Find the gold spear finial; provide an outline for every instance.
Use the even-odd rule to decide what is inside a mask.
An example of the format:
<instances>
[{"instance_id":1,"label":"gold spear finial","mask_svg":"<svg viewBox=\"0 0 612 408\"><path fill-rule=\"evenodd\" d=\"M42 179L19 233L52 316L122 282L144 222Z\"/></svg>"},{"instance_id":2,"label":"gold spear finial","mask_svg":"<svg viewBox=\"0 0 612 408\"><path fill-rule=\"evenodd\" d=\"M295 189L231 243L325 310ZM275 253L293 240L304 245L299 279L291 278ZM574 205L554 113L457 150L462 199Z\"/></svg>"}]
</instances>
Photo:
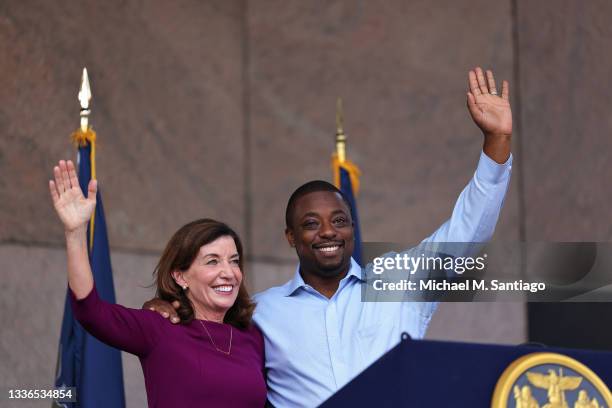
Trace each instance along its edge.
<instances>
[{"instance_id":1,"label":"gold spear finial","mask_svg":"<svg viewBox=\"0 0 612 408\"><path fill-rule=\"evenodd\" d=\"M89 126L89 116L91 112L89 107L90 101L92 97L88 75L86 67L83 68L81 86L78 95L79 100L81 108L80 113L80 126L83 133L87 131Z\"/></svg>"},{"instance_id":2,"label":"gold spear finial","mask_svg":"<svg viewBox=\"0 0 612 408\"><path fill-rule=\"evenodd\" d=\"M346 136L344 132L343 125L343 118L342 99L339 97L337 100L336 123L336 151L339 162L342 163L346 160Z\"/></svg>"}]
</instances>

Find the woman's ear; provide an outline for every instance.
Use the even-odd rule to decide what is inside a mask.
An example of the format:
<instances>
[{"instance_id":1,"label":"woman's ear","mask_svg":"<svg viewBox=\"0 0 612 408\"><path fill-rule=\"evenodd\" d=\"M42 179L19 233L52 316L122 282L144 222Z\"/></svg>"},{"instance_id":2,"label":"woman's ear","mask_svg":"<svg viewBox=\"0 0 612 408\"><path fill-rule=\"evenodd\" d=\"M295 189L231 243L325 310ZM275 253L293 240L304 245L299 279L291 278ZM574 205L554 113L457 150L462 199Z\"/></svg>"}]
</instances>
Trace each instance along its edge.
<instances>
[{"instance_id":1,"label":"woman's ear","mask_svg":"<svg viewBox=\"0 0 612 408\"><path fill-rule=\"evenodd\" d=\"M171 274L177 284L185 290L188 288L188 284L185 280L181 271L175 270L171 272Z\"/></svg>"}]
</instances>

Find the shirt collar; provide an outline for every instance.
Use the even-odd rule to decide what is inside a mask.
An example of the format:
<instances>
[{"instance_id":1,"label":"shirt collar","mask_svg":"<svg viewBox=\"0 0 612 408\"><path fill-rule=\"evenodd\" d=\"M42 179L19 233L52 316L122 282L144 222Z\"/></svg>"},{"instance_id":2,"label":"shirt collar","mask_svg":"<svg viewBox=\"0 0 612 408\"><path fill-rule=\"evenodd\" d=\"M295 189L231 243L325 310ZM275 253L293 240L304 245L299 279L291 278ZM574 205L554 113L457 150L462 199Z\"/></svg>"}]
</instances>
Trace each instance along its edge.
<instances>
[{"instance_id":1,"label":"shirt collar","mask_svg":"<svg viewBox=\"0 0 612 408\"><path fill-rule=\"evenodd\" d=\"M286 290L284 294L286 296L290 296L294 294L298 289L303 288L307 286L302 277L300 273L300 265L298 262L294 276L291 281L287 282L285 286ZM343 281L350 279L353 277L361 281L365 281L362 275L362 269L360 265L351 257L351 265L349 270L347 274L343 279L340 284L339 289L343 287L342 282Z\"/></svg>"}]
</instances>

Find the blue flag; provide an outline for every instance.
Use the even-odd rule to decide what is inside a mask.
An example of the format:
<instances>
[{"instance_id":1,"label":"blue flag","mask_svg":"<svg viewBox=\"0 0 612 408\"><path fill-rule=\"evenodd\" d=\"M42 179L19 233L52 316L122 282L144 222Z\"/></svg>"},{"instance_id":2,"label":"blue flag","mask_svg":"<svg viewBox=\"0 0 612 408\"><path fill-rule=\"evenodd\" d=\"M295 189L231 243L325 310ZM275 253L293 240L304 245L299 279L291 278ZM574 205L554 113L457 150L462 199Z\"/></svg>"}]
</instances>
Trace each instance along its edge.
<instances>
[{"instance_id":1,"label":"blue flag","mask_svg":"<svg viewBox=\"0 0 612 408\"><path fill-rule=\"evenodd\" d=\"M358 264L363 267L362 262L361 236L354 189L352 183L349 171L340 164L339 170L340 182L340 189L351 205L352 212L351 216L354 224L354 248L353 257Z\"/></svg>"},{"instance_id":2,"label":"blue flag","mask_svg":"<svg viewBox=\"0 0 612 408\"><path fill-rule=\"evenodd\" d=\"M89 408L104 407L123 408L125 403L122 367L120 351L106 345L87 333L74 318L71 307L69 293L67 293L59 347L55 387L77 387L77 403L54 403L54 406L70 408ZM115 298L108 240L100 189L98 189L94 219L88 228L88 243L90 264L93 272L95 285L100 297L108 302L115 303ZM79 149L78 173L80 186L84 194L87 195L87 187L95 168L91 158L92 148L91 142L87 141Z\"/></svg>"},{"instance_id":3,"label":"blue flag","mask_svg":"<svg viewBox=\"0 0 612 408\"><path fill-rule=\"evenodd\" d=\"M338 153L332 153L332 166L334 185L340 190L351 205L351 214L354 226L354 246L353 257L358 264L362 267L362 244L356 201L356 197L359 189L359 178L361 173L358 167L348 159L339 160Z\"/></svg>"}]
</instances>

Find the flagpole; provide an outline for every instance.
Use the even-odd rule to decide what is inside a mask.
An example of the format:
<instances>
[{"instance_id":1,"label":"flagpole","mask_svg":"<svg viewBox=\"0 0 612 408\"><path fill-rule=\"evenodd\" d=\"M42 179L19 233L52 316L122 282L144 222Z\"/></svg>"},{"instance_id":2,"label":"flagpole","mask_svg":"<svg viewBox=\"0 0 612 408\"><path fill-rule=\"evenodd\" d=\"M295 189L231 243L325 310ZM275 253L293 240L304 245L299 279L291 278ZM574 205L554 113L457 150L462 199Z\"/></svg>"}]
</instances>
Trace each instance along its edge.
<instances>
[{"instance_id":1,"label":"flagpole","mask_svg":"<svg viewBox=\"0 0 612 408\"><path fill-rule=\"evenodd\" d=\"M361 236L357 212L356 199L359 189L359 181L360 171L356 165L347 159L346 150L346 135L344 131L344 121L342 103L342 99L338 97L336 109L336 150L332 157L332 168L334 181L334 185L341 191L346 201L350 203L354 232L354 246L353 257L357 263L361 265Z\"/></svg>"},{"instance_id":2,"label":"flagpole","mask_svg":"<svg viewBox=\"0 0 612 408\"><path fill-rule=\"evenodd\" d=\"M346 142L347 138L344 129L344 120L342 98L338 97L336 108L336 147L335 151L332 155L332 160L333 182L336 187L340 188L340 170L341 168L348 172L350 177L353 190L355 195L357 195L359 188L359 182L360 170L351 161L347 159L346 150Z\"/></svg>"},{"instance_id":3,"label":"flagpole","mask_svg":"<svg viewBox=\"0 0 612 408\"><path fill-rule=\"evenodd\" d=\"M337 99L336 120L336 151L339 163L344 163L346 159L346 136L344 132L343 125L343 119L342 100L340 97Z\"/></svg>"},{"instance_id":4,"label":"flagpole","mask_svg":"<svg viewBox=\"0 0 612 408\"><path fill-rule=\"evenodd\" d=\"M96 167L95 163L96 151L96 134L89 124L89 117L91 113L90 104L92 97L90 84L86 67L84 67L82 73L81 85L78 94L78 98L80 105L80 128L75 131L72 135L73 143L78 147L86 147L89 143L90 149L90 180L96 180ZM89 248L91 252L93 247L95 220L95 213L91 216L89 228ZM80 155L78 160L80 163Z\"/></svg>"},{"instance_id":5,"label":"flagpole","mask_svg":"<svg viewBox=\"0 0 612 408\"><path fill-rule=\"evenodd\" d=\"M78 94L78 98L81 107L80 112L80 130L84 133L88 130L89 126L89 116L91 112L89 105L92 97L90 85L87 70L85 66L83 69L80 89Z\"/></svg>"}]
</instances>

